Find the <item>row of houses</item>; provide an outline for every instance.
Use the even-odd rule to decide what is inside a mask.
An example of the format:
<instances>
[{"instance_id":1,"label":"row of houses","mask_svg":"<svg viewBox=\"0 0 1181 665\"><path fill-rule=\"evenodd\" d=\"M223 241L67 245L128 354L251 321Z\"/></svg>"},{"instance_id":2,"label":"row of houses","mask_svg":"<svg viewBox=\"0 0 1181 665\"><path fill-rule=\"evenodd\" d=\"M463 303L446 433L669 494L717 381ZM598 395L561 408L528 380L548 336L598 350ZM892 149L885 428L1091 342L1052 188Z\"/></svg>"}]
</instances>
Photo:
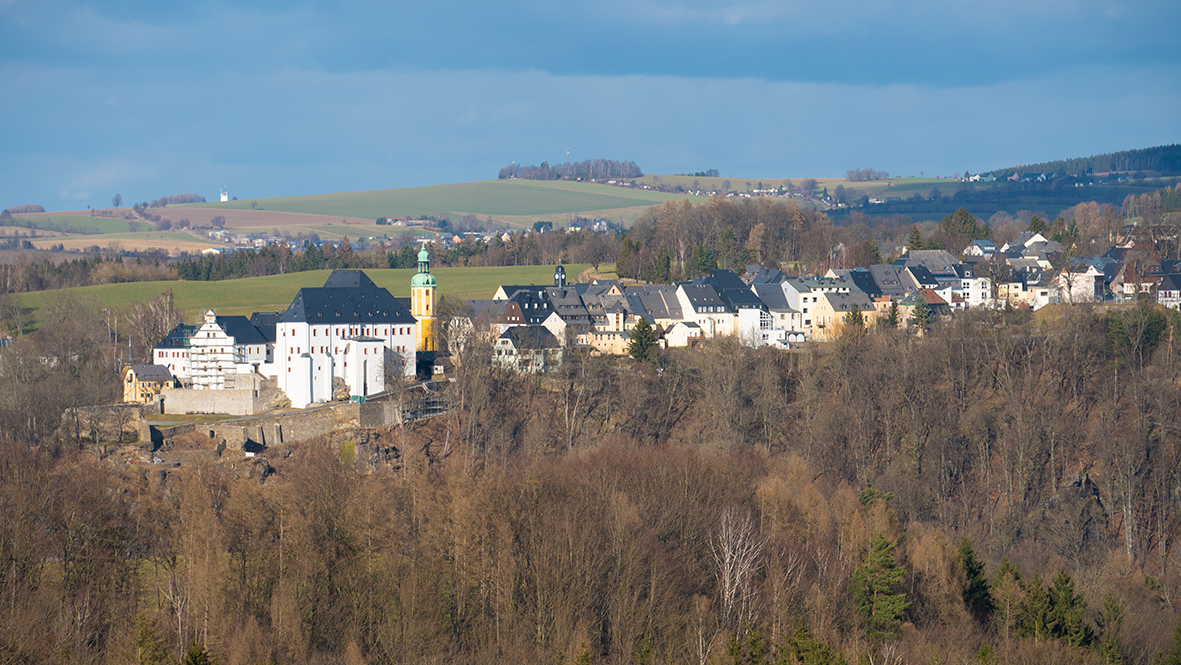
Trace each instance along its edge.
<instances>
[{"instance_id":1,"label":"row of houses","mask_svg":"<svg viewBox=\"0 0 1181 665\"><path fill-rule=\"evenodd\" d=\"M455 340L474 333L493 341L495 358L503 364L523 371L540 371L561 360L561 349L572 346L589 347L602 354L625 354L634 328L643 319L658 332L663 347L687 347L718 336L735 336L747 345L785 348L810 340L827 340L838 336L847 316L856 311L867 324L892 314L907 321L919 299L937 316L972 307L994 306L991 280L976 276L971 266L940 250L910 252L893 265L878 265L863 269L832 271L824 277L790 277L781 270L749 265L743 276L721 268L697 279L676 284L624 284L614 280L597 280L581 284L568 284L563 266L556 267L553 285L501 285L491 299L470 300L468 316L457 318Z\"/></svg>"}]
</instances>

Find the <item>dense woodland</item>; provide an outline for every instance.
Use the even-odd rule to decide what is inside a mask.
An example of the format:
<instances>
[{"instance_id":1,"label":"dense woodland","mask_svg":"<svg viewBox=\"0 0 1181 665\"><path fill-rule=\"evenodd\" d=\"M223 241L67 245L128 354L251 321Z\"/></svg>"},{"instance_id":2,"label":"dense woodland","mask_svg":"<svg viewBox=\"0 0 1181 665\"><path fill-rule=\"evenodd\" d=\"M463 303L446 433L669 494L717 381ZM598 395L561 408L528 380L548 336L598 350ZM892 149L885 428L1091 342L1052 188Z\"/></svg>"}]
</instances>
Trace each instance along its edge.
<instances>
[{"instance_id":1,"label":"dense woodland","mask_svg":"<svg viewBox=\"0 0 1181 665\"><path fill-rule=\"evenodd\" d=\"M175 469L125 462L67 423L70 407L113 400L117 381L94 305L62 297L50 305L51 323L0 354L0 662L168 663L194 642L225 663L833 663L848 662L1128 663L1181 662L1181 638L1174 635L1181 592L1181 341L1177 316L1148 303L1102 311L1077 306L1046 322L1009 312L964 315L917 338L903 330L850 330L836 342L791 353L749 349L722 338L698 352L664 351L645 363L573 354L558 374L525 378L496 369L486 346L467 345L449 394L454 412L353 445L359 432L267 452L253 464L228 454L219 464ZM373 448L393 448L388 465Z\"/></svg>"},{"instance_id":2,"label":"dense woodland","mask_svg":"<svg viewBox=\"0 0 1181 665\"><path fill-rule=\"evenodd\" d=\"M512 164L504 167L498 172L498 179L517 178L535 180L554 180L563 179L572 180L585 179L604 180L612 178L628 179L643 177L643 172L634 162L599 159L593 159L575 163L571 162L550 164L544 161L539 165Z\"/></svg>"},{"instance_id":3,"label":"dense woodland","mask_svg":"<svg viewBox=\"0 0 1181 665\"><path fill-rule=\"evenodd\" d=\"M1142 172L1146 171L1167 174L1181 173L1181 144L1169 145L1097 155L1085 158L1077 158L998 169L991 172L998 178L1006 177L1013 174L1037 173L1058 174L1066 176L1080 176L1095 173Z\"/></svg>"}]
</instances>

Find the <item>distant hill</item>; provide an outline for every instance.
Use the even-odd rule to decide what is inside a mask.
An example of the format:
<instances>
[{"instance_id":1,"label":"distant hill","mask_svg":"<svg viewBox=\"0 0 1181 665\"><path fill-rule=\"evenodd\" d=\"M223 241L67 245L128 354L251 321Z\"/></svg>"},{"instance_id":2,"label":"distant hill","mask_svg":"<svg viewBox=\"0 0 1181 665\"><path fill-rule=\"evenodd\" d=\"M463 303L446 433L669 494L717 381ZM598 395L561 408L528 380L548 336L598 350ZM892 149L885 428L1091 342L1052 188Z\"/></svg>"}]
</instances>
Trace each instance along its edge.
<instances>
[{"instance_id":1,"label":"distant hill","mask_svg":"<svg viewBox=\"0 0 1181 665\"><path fill-rule=\"evenodd\" d=\"M1098 155L1084 158L1075 158L992 170L992 174L998 178L1007 177L1013 174L1041 173L1060 174L1071 176L1118 172L1126 173L1145 172L1153 172L1164 175L1181 174L1181 144L1170 145Z\"/></svg>"},{"instance_id":2,"label":"distant hill","mask_svg":"<svg viewBox=\"0 0 1181 665\"><path fill-rule=\"evenodd\" d=\"M245 199L223 203L207 203L194 206L207 209L261 210L366 219L447 215L455 220L471 213L483 219L490 216L500 222L525 228L540 220L564 221L567 215L632 220L645 208L672 199L681 200L685 195L592 183L561 180L542 181L515 179L505 179L419 187L259 199Z\"/></svg>"}]
</instances>

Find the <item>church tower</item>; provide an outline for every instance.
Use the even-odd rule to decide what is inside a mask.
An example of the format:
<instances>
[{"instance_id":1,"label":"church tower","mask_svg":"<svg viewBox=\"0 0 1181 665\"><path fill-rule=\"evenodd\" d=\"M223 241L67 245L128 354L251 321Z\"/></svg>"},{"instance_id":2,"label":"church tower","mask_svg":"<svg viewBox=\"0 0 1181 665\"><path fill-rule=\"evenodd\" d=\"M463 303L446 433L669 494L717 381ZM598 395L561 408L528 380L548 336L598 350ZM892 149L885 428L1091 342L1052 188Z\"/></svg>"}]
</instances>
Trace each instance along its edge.
<instances>
[{"instance_id":1,"label":"church tower","mask_svg":"<svg viewBox=\"0 0 1181 665\"><path fill-rule=\"evenodd\" d=\"M429 263L430 256L425 244L418 255L418 273L412 278L411 287L412 313L417 321L417 352L433 352L437 350L437 344L435 327L437 298L436 297L436 278L430 274Z\"/></svg>"}]
</instances>

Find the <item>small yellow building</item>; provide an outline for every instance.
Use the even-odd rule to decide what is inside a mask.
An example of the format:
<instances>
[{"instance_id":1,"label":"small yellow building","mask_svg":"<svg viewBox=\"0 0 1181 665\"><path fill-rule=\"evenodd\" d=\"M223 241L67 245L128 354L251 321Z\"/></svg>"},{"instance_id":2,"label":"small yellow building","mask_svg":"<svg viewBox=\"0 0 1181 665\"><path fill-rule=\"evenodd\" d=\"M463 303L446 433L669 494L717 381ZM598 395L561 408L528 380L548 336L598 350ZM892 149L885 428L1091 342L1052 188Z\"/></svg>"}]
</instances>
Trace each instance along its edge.
<instances>
[{"instance_id":1,"label":"small yellow building","mask_svg":"<svg viewBox=\"0 0 1181 665\"><path fill-rule=\"evenodd\" d=\"M153 401L161 394L162 390L176 387L176 382L167 367L156 365L131 365L124 368L122 381L123 387L123 402L130 403L148 403Z\"/></svg>"}]
</instances>

